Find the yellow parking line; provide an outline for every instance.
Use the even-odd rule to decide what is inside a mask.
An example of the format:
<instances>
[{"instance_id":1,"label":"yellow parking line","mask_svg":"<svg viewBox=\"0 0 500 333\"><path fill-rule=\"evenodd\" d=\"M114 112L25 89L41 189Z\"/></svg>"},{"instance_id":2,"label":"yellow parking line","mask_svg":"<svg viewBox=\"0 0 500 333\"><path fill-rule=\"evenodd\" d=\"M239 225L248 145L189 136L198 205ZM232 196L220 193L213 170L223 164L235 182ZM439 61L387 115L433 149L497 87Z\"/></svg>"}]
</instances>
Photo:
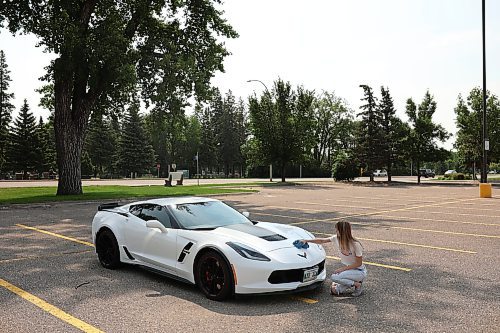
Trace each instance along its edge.
<instances>
[{"instance_id":1,"label":"yellow parking line","mask_svg":"<svg viewBox=\"0 0 500 333\"><path fill-rule=\"evenodd\" d=\"M438 250L449 251L454 252L458 252L470 254L477 254L477 252L465 250L441 247L432 246L420 244L408 243L403 242L393 241L374 239L368 238L356 237L356 239L367 241L386 243L392 244L409 246L427 248ZM319 234L323 235L332 236L332 234L318 232L310 231L314 234Z\"/></svg>"},{"instance_id":2,"label":"yellow parking line","mask_svg":"<svg viewBox=\"0 0 500 333\"><path fill-rule=\"evenodd\" d=\"M85 332L97 333L98 332L103 332L95 327L82 321L79 319L74 317L60 309L29 293L19 288L0 278L0 285L8 290L33 304L52 315L69 324Z\"/></svg>"},{"instance_id":3,"label":"yellow parking line","mask_svg":"<svg viewBox=\"0 0 500 333\"><path fill-rule=\"evenodd\" d=\"M333 222L339 220L355 217L368 216L380 215L386 213L410 210L427 207L436 206L454 203L458 203L463 201L467 201L478 200L478 198L471 198L469 199L465 199L454 201L424 205L415 206L395 209L391 210L386 210L375 212L364 213L360 214L356 214L339 217L327 219L310 220L306 221L291 223L293 225L305 224L319 222ZM302 209L297 209L300 210Z\"/></svg>"},{"instance_id":4,"label":"yellow parking line","mask_svg":"<svg viewBox=\"0 0 500 333\"><path fill-rule=\"evenodd\" d=\"M94 244L91 243L66 236L58 234L44 230L33 227L28 226L21 224L16 224L16 226L27 229L50 235L56 237L71 241L85 245L89 246L94 247Z\"/></svg>"},{"instance_id":5,"label":"yellow parking line","mask_svg":"<svg viewBox=\"0 0 500 333\"><path fill-rule=\"evenodd\" d=\"M376 266L390 269L399 270L407 272L411 271L412 269L401 267L389 265L382 264L365 261L363 261L363 264L374 266ZM340 259L339 257L331 256L325 256L329 259L341 260Z\"/></svg>"},{"instance_id":6,"label":"yellow parking line","mask_svg":"<svg viewBox=\"0 0 500 333\"><path fill-rule=\"evenodd\" d=\"M318 300L311 299L297 296L290 296L290 298L296 300L304 302L309 304L313 304L318 303Z\"/></svg>"},{"instance_id":7,"label":"yellow parking line","mask_svg":"<svg viewBox=\"0 0 500 333\"><path fill-rule=\"evenodd\" d=\"M320 206L339 207L351 208L362 209L378 209L381 207L376 207L358 206L353 206L337 204L327 204L308 202L294 202L297 204L317 205Z\"/></svg>"},{"instance_id":8,"label":"yellow parking line","mask_svg":"<svg viewBox=\"0 0 500 333\"><path fill-rule=\"evenodd\" d=\"M477 214L465 213L447 212L446 212L427 211L423 212L419 212L419 213L438 214L452 215L463 216L468 216L483 217L500 218L500 216L496 215L491 215Z\"/></svg>"},{"instance_id":9,"label":"yellow parking line","mask_svg":"<svg viewBox=\"0 0 500 333\"><path fill-rule=\"evenodd\" d=\"M483 226L496 226L500 227L500 224L491 223L471 222L452 220L437 219L431 218L410 217L404 216L398 216L384 215L380 215L381 217L388 218L406 219L411 220L419 220L435 222L455 223L462 224L485 225Z\"/></svg>"},{"instance_id":10,"label":"yellow parking line","mask_svg":"<svg viewBox=\"0 0 500 333\"><path fill-rule=\"evenodd\" d=\"M454 232L437 230L423 229L416 228L398 227L392 227L390 228L397 229L406 230L419 231L436 233L440 233L458 235L489 238L499 238L500 240L500 236L494 235L474 234L468 233Z\"/></svg>"},{"instance_id":11,"label":"yellow parking line","mask_svg":"<svg viewBox=\"0 0 500 333\"><path fill-rule=\"evenodd\" d=\"M92 251L93 250L87 249L86 250L80 251L76 251L66 252L55 254L40 256L31 256L21 257L9 259L4 259L0 260L0 264L13 262L22 260L41 259L57 257L70 255L71 254L79 254Z\"/></svg>"},{"instance_id":12,"label":"yellow parking line","mask_svg":"<svg viewBox=\"0 0 500 333\"><path fill-rule=\"evenodd\" d=\"M304 211L321 212L327 212L331 213L331 210L312 209L304 208L289 207L283 206L270 206L266 205L265 208L275 208L291 210L300 210ZM336 211L335 213L342 214L350 214L345 212L340 212Z\"/></svg>"}]
</instances>

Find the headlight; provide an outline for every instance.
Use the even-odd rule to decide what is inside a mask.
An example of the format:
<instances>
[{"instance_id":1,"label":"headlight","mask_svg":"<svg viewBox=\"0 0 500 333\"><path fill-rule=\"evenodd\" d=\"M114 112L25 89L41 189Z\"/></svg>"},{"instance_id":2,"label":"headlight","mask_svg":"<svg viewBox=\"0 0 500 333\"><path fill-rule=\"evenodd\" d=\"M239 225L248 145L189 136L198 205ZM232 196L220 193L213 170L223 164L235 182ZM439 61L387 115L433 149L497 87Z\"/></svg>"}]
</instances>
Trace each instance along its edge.
<instances>
[{"instance_id":1,"label":"headlight","mask_svg":"<svg viewBox=\"0 0 500 333\"><path fill-rule=\"evenodd\" d=\"M271 261L269 258L262 254L249 247L243 245L239 243L231 242L227 242L226 244L236 251L239 254L243 257L248 259L262 261Z\"/></svg>"}]
</instances>

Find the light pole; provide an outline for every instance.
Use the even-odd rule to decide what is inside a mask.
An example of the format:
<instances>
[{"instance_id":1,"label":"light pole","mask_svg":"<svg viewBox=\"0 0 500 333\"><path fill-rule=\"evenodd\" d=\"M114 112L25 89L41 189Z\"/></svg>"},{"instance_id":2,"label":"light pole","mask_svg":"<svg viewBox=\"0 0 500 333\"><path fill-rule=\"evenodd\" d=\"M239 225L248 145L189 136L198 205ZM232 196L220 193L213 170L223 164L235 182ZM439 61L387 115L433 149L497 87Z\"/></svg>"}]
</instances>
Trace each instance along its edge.
<instances>
[{"instance_id":1,"label":"light pole","mask_svg":"<svg viewBox=\"0 0 500 333\"><path fill-rule=\"evenodd\" d=\"M489 143L487 135L487 124L486 101L486 60L485 37L485 0L482 0L482 29L483 63L483 106L482 123L483 121L482 133L483 145L482 143L483 153L483 159L481 173L481 183L487 183L487 173L486 169L487 159L487 152L489 149Z\"/></svg>"},{"instance_id":2,"label":"light pole","mask_svg":"<svg viewBox=\"0 0 500 333\"><path fill-rule=\"evenodd\" d=\"M254 82L258 82L262 84L266 90L267 94L268 92L269 96L271 96L270 92L267 87L262 81L255 79L254 79L247 80L247 83ZM269 179L271 183L272 181L272 162L269 166Z\"/></svg>"}]
</instances>

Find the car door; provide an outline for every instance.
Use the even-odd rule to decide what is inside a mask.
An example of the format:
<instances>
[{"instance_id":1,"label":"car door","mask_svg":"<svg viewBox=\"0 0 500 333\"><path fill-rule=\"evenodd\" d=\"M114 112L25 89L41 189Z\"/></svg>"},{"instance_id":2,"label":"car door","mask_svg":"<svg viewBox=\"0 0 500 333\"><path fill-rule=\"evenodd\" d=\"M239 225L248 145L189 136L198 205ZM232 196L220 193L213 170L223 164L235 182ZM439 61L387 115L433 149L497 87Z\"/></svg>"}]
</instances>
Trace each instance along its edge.
<instances>
[{"instance_id":1,"label":"car door","mask_svg":"<svg viewBox=\"0 0 500 333\"><path fill-rule=\"evenodd\" d=\"M144 261L162 270L172 274L176 274L177 252L177 239L178 229L173 228L172 221L166 207L154 204L143 204L142 207L141 212L138 217L144 221L157 220L165 227L165 232L163 232L159 229L145 227L146 230L141 241L141 250Z\"/></svg>"}]
</instances>

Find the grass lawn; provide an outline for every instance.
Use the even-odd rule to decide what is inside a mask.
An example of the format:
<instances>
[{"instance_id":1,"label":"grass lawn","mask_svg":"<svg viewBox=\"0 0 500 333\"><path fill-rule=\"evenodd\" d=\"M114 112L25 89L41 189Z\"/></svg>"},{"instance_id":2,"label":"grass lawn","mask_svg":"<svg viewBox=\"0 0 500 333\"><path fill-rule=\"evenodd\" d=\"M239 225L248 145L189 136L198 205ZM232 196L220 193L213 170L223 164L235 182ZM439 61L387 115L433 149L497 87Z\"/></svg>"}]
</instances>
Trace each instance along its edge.
<instances>
[{"instance_id":1,"label":"grass lawn","mask_svg":"<svg viewBox=\"0 0 500 333\"><path fill-rule=\"evenodd\" d=\"M254 183L244 183L242 184L215 184L199 186L176 186L172 187L158 186L120 186L116 185L88 186L83 187L84 194L78 195L56 196L57 187L36 187L14 188L0 188L0 205L4 204L23 203L36 203L66 201L93 200L143 198L174 196L178 196L218 194L249 192L255 192L257 190L236 188L241 186L258 185Z\"/></svg>"}]
</instances>

